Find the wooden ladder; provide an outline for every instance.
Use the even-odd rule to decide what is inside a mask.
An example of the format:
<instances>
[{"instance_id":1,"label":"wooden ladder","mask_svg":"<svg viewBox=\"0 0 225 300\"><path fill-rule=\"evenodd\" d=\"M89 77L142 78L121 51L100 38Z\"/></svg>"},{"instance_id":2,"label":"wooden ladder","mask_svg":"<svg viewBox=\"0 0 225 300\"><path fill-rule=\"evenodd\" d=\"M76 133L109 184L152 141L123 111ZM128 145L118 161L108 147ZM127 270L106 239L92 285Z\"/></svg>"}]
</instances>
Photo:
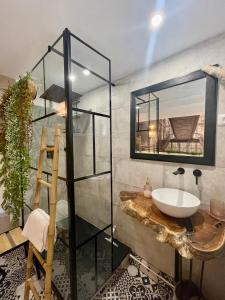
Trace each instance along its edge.
<instances>
[{"instance_id":1,"label":"wooden ladder","mask_svg":"<svg viewBox=\"0 0 225 300\"><path fill-rule=\"evenodd\" d=\"M56 205L57 197L57 189L58 171L59 151L60 137L61 133L60 126L56 124L55 128L54 141L54 146L50 147L46 145L47 135L47 128L42 128L40 151L37 174L36 183L36 187L34 196L33 209L39 208L40 204L41 191L41 187L44 186L50 189L50 219L48 231L48 241L47 258L48 259L44 260L38 250L29 241L28 257L26 278L25 285L24 300L29 300L30 289L33 294L36 300L40 300L41 299L33 283L31 278L31 274L33 267L33 255L35 256L43 268L45 272L45 281L44 294L45 300L51 300L51 292L52 270L54 248L55 234ZM43 164L46 152L53 152L52 167L52 179L50 184L42 179Z\"/></svg>"}]
</instances>

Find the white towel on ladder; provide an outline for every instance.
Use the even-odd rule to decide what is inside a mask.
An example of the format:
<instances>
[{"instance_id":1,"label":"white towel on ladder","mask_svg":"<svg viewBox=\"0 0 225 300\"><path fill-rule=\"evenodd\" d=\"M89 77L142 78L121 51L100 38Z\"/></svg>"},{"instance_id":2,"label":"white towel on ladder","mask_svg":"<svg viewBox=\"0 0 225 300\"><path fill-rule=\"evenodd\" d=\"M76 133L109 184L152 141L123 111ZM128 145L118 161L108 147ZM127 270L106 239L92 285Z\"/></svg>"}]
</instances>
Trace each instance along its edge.
<instances>
[{"instance_id":1,"label":"white towel on ladder","mask_svg":"<svg viewBox=\"0 0 225 300\"><path fill-rule=\"evenodd\" d=\"M50 217L49 216L45 211L39 208L37 208L31 212L29 216L22 232L23 236L24 236L33 244L36 249L40 252L47 250L48 244L48 230Z\"/></svg>"}]
</instances>

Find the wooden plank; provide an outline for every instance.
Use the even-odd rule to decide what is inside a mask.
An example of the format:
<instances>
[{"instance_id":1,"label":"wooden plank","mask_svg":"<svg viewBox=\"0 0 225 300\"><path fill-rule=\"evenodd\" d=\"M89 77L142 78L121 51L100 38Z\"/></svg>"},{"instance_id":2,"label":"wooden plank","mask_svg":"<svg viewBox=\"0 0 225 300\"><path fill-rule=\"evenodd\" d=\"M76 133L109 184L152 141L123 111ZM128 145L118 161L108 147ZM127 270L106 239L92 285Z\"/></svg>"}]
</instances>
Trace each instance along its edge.
<instances>
[{"instance_id":1,"label":"wooden plank","mask_svg":"<svg viewBox=\"0 0 225 300\"><path fill-rule=\"evenodd\" d=\"M9 234L11 237L16 246L21 244L27 241L27 240L22 234L22 229L19 227L18 227L14 229L9 232Z\"/></svg>"},{"instance_id":2,"label":"wooden plank","mask_svg":"<svg viewBox=\"0 0 225 300\"><path fill-rule=\"evenodd\" d=\"M2 254L7 251L11 249L12 247L10 241L8 239L7 235L4 233L0 235L0 254Z\"/></svg>"},{"instance_id":3,"label":"wooden plank","mask_svg":"<svg viewBox=\"0 0 225 300\"><path fill-rule=\"evenodd\" d=\"M154 204L152 200L144 197L142 193L137 193L137 197L124 201L125 192L121 192L121 207L124 212L135 218L144 225L150 228L157 233L157 240L161 242L167 243L179 251L180 255L188 259L197 258L203 260L213 259L221 253L225 247L225 223L217 220L209 215L206 210L199 209L189 220L193 228L192 232L188 232L187 224L185 224L184 219L179 219L168 216L160 211ZM127 195L131 195L130 191Z\"/></svg>"},{"instance_id":4,"label":"wooden plank","mask_svg":"<svg viewBox=\"0 0 225 300\"><path fill-rule=\"evenodd\" d=\"M54 152L55 151L55 147L54 146L50 147L52 146L48 146L41 148L41 152L42 151Z\"/></svg>"}]
</instances>

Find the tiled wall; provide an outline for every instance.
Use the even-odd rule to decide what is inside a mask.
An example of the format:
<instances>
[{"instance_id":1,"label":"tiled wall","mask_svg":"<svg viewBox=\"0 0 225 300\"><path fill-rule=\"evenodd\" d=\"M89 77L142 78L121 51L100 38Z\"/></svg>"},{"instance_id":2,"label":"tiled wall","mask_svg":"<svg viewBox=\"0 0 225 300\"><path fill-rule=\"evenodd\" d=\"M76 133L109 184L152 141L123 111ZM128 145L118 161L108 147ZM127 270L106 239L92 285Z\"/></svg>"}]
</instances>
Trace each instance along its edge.
<instances>
[{"instance_id":1,"label":"tiled wall","mask_svg":"<svg viewBox=\"0 0 225 300\"><path fill-rule=\"evenodd\" d=\"M209 64L220 64L225 67L225 34L214 39L207 41L154 65L149 69L120 80L112 90L113 158L114 213L114 222L117 226L116 235L120 240L131 247L135 252L161 269L173 275L174 261L174 251L170 246L163 244L159 244L155 239L155 234L135 220L121 212L120 207L119 192L122 190L141 190L148 176L151 180L153 189L160 187L175 187L184 189L200 197L203 207L207 208L211 198L217 198L225 201L225 127L217 127L216 158L216 167L211 167L162 162L138 160L130 160L130 92L169 79L187 74ZM224 300L225 294L225 254L221 257L206 263L204 283L203 284L206 298L210 300ZM96 104L96 109L102 106L103 99L107 97L108 89L101 88L87 95L89 103L92 101ZM221 82L219 86L218 109L218 114L225 114L225 86ZM195 186L195 179L192 173L195 168L200 168L203 174L200 179L199 186ZM173 175L172 172L179 166L185 167L186 172L183 177ZM198 274L200 274L200 264L194 261L194 278L198 279Z\"/></svg>"}]
</instances>

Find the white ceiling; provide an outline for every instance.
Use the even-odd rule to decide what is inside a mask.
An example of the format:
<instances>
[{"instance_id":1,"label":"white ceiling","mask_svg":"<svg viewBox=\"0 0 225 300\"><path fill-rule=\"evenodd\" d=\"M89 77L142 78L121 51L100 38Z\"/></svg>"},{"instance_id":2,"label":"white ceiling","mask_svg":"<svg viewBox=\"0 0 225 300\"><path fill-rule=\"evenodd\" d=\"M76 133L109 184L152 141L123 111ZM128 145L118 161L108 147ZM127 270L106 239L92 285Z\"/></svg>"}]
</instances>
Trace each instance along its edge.
<instances>
[{"instance_id":1,"label":"white ceiling","mask_svg":"<svg viewBox=\"0 0 225 300\"><path fill-rule=\"evenodd\" d=\"M143 68L148 64L163 59L195 44L225 31L225 0L161 0L157 1L151 0L49 0L22 0L18 1L12 0L1 0L0 7L0 73L14 78L23 73L30 70L47 49L47 45L51 44L60 34L66 26L73 32L101 51L112 60L112 67L113 81ZM162 27L156 32L150 31L148 26L150 15L158 9L163 10L166 18Z\"/></svg>"}]
</instances>

